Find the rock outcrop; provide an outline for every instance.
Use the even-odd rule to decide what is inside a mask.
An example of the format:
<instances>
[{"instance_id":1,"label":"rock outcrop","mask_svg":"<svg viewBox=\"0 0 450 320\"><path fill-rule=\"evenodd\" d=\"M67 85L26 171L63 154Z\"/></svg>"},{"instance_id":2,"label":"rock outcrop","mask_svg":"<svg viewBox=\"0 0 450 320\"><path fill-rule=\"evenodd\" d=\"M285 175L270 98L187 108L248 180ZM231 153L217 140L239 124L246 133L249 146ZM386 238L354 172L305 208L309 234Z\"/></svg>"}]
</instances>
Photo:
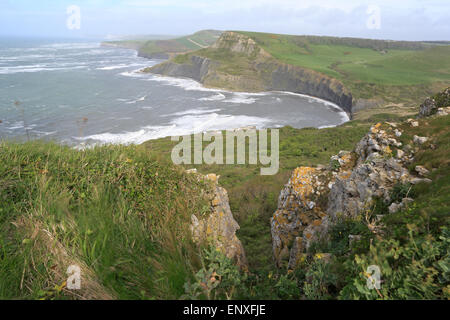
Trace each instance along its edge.
<instances>
[{"instance_id":1,"label":"rock outcrop","mask_svg":"<svg viewBox=\"0 0 450 320\"><path fill-rule=\"evenodd\" d=\"M192 220L191 229L194 242L198 244L203 244L212 245L223 252L226 256L234 261L242 270L247 270L247 262L244 249L241 242L236 235L236 231L240 228L237 222L236 222L230 209L228 195L226 190L218 185L218 178L215 174L206 175L206 179L212 182L213 186L213 193L208 195L211 206L211 213L202 215L192 215Z\"/></svg>"},{"instance_id":2,"label":"rock outcrop","mask_svg":"<svg viewBox=\"0 0 450 320\"><path fill-rule=\"evenodd\" d=\"M355 218L369 212L374 200L379 199L390 205L389 212L396 212L409 204L413 200L406 197L398 202L391 198L393 187L400 184L406 185L432 181L424 177L428 172L425 168L418 166L415 173L410 173L407 167L414 159L414 149L409 145L404 146L398 139L403 133L394 123L379 123L371 128L369 132L357 145L353 153L341 151L338 156L333 156L328 167L315 168L301 167L296 169L288 183L280 194L278 208L271 221L274 260L278 267L286 266L290 269L294 269L303 258L312 242L322 239L326 239L329 227L342 218Z\"/></svg>"},{"instance_id":3,"label":"rock outcrop","mask_svg":"<svg viewBox=\"0 0 450 320\"><path fill-rule=\"evenodd\" d=\"M271 229L273 245L273 251L275 262L278 267L282 267L284 262L288 262L288 269L294 269L302 259L304 254L313 241L319 240L320 234L325 233L328 228L329 220L326 212L327 208L327 197L337 178L344 179L348 178L349 174L349 169L355 161L352 153L343 151L338 155L333 157L328 168L324 167L313 168L309 167L298 167L293 173L288 183L282 191L279 198L278 207L271 221Z\"/></svg>"},{"instance_id":4,"label":"rock outcrop","mask_svg":"<svg viewBox=\"0 0 450 320\"><path fill-rule=\"evenodd\" d=\"M436 114L441 115L439 116L450 114L450 88L447 89L433 97L428 97L420 107L419 113L419 117L427 117Z\"/></svg>"},{"instance_id":5,"label":"rock outcrop","mask_svg":"<svg viewBox=\"0 0 450 320\"><path fill-rule=\"evenodd\" d=\"M255 92L260 91L287 91L309 95L330 101L338 105L351 115L352 109L352 95L341 82L337 80L315 71L283 63L274 58L262 48L251 38L237 32L225 32L215 44L208 49L186 55L183 63L178 63L173 60L168 61L143 71L167 76L192 78L208 87L222 88L230 90ZM238 71L229 69L226 65L232 65L237 58L241 65ZM220 59L214 54L220 50Z\"/></svg>"}]
</instances>

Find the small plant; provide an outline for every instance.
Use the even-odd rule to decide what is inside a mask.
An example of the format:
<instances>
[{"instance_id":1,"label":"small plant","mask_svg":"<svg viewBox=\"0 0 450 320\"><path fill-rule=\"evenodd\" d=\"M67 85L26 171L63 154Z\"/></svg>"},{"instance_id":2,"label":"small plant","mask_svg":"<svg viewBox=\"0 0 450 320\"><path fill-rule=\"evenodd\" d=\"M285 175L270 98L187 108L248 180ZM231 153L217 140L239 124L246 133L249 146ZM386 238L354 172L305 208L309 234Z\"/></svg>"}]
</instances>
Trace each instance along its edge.
<instances>
[{"instance_id":1,"label":"small plant","mask_svg":"<svg viewBox=\"0 0 450 320\"><path fill-rule=\"evenodd\" d=\"M311 265L306 275L306 280L303 287L304 292L306 299L313 300L322 300L331 299L332 297L330 293L330 287L336 286L337 282L337 278L335 274L331 270L329 263L320 259L316 259Z\"/></svg>"},{"instance_id":2,"label":"small plant","mask_svg":"<svg viewBox=\"0 0 450 320\"><path fill-rule=\"evenodd\" d=\"M396 202L401 202L403 198L410 197L414 198L413 197L415 196L413 188L413 185L410 183L401 184L403 183L397 183L393 188L391 192L391 203Z\"/></svg>"},{"instance_id":3,"label":"small plant","mask_svg":"<svg viewBox=\"0 0 450 320\"><path fill-rule=\"evenodd\" d=\"M360 256L356 256L351 266L355 272L353 281L346 286L340 293L340 299L377 299L381 297L385 299L450 299L449 285L449 253L450 233L448 228L444 228L438 240L431 237L421 237L418 233L418 227L414 225L408 225L408 241L404 244L397 240L393 239L379 241L372 246L369 253ZM381 289L377 292L366 285L367 281L366 270L369 265L378 265L381 271Z\"/></svg>"},{"instance_id":4,"label":"small plant","mask_svg":"<svg viewBox=\"0 0 450 320\"><path fill-rule=\"evenodd\" d=\"M331 169L334 171L338 171L341 167L341 165L338 160L332 160L331 163Z\"/></svg>"},{"instance_id":5,"label":"small plant","mask_svg":"<svg viewBox=\"0 0 450 320\"><path fill-rule=\"evenodd\" d=\"M223 299L232 300L240 286L245 281L246 276L242 275L238 267L218 249L211 246L210 248L204 250L203 266L195 275L193 283L189 282L185 283L185 294L182 298L189 299L203 299L212 300Z\"/></svg>"},{"instance_id":6,"label":"small plant","mask_svg":"<svg viewBox=\"0 0 450 320\"><path fill-rule=\"evenodd\" d=\"M276 283L275 288L277 289L277 293L278 297L284 300L291 299L295 299L299 297L300 296L300 292L296 279L291 276L289 274L285 275L281 275L278 282Z\"/></svg>"}]
</instances>

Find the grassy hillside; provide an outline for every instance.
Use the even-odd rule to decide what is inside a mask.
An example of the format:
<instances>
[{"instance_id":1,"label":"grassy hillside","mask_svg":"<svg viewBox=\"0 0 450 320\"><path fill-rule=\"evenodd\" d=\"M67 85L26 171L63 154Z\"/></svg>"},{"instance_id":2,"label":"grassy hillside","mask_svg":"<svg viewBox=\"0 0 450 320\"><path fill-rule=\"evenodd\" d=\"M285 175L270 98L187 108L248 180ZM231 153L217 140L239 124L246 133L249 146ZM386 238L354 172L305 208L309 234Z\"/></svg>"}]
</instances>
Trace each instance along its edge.
<instances>
[{"instance_id":1,"label":"grassy hillside","mask_svg":"<svg viewBox=\"0 0 450 320\"><path fill-rule=\"evenodd\" d=\"M154 161L149 153L135 147L105 147L84 151L79 151L55 145L36 142L21 144L1 142L0 150L0 299L175 299L184 294L184 283L191 278L200 264L197 248L191 242L189 228L191 214L202 212L209 208L200 190L207 190L208 186L171 165ZM65 288L66 272L70 265L79 265L82 272L82 291L70 291Z\"/></svg>"},{"instance_id":2,"label":"grassy hillside","mask_svg":"<svg viewBox=\"0 0 450 320\"><path fill-rule=\"evenodd\" d=\"M343 38L296 36L241 32L255 40L259 45L276 58L287 63L312 69L342 80L346 85L353 86L360 82L386 86L407 86L423 84L430 84L434 82L450 82L450 45L441 45L435 46L418 42L401 42Z\"/></svg>"},{"instance_id":3,"label":"grassy hillside","mask_svg":"<svg viewBox=\"0 0 450 320\"><path fill-rule=\"evenodd\" d=\"M383 299L438 299L450 297L450 277L448 273L449 258L448 245L450 240L449 227L449 206L450 170L448 156L450 137L450 116L420 120L419 128L413 128L405 123L399 127L404 133L401 139L404 145L409 144L414 135L431 137L431 141L418 149L410 169L412 173L416 165L424 165L431 173L432 184L421 184L411 187L397 186L392 193L392 197L404 197L405 192L416 201L409 208L395 214L389 214L387 206L376 203L368 212L370 217L382 217L376 225L384 230L376 235L370 231L372 220L357 219L341 221L331 229L331 243L318 243L311 248L310 256L297 271L286 274L284 270L278 271L273 268L270 220L276 208L279 191L288 180L294 167L328 164L330 156L342 150L352 150L355 144L367 133L369 125L380 121L397 121L402 120L391 115L379 115L365 122L353 121L340 127L320 130L283 128L280 133L280 173L272 177L259 177L259 170L253 166L194 166L202 172L215 171L221 175L220 181L229 191L231 208L241 227L238 235L243 243L249 260L251 275L243 277L245 281L240 298L282 299L380 299L378 292L366 289L365 267L374 263L381 265L383 269L383 289L380 293ZM144 146L164 159L168 157L173 143L166 138L149 142ZM348 235L361 235L361 242L355 247L349 248ZM324 252L331 253L331 260L326 262L322 259Z\"/></svg>"},{"instance_id":4,"label":"grassy hillside","mask_svg":"<svg viewBox=\"0 0 450 320\"><path fill-rule=\"evenodd\" d=\"M150 56L156 54L164 54L175 55L175 54L198 50L209 46L217 40L221 33L221 31L211 30L204 30L191 35L170 39L142 40L131 40L108 42L106 43L137 49L142 56Z\"/></svg>"},{"instance_id":5,"label":"grassy hillside","mask_svg":"<svg viewBox=\"0 0 450 320\"><path fill-rule=\"evenodd\" d=\"M353 95L355 115L355 119L366 119L378 113L390 113L402 116L417 113L417 101L422 101L428 96L449 86L450 82L450 45L446 43L432 43L372 40L368 39L297 36L236 31L236 33L246 36L254 40L256 44L278 61L294 66L298 66L318 72L342 82ZM241 76L245 79L244 84L255 84L255 88L263 79L269 79L272 71L267 64L267 73L261 73L259 66L267 60L240 52L233 52L223 47L202 49L186 55L177 56L173 61L180 64L188 62L190 55L202 56L217 62L217 71L221 74L214 77L214 85L220 85L221 81L231 88L229 80ZM237 82L236 86L244 85Z\"/></svg>"},{"instance_id":6,"label":"grassy hillside","mask_svg":"<svg viewBox=\"0 0 450 320\"><path fill-rule=\"evenodd\" d=\"M299 166L314 166L320 164L328 164L330 157L342 150L351 150L354 146L367 132L371 123L380 120L395 120L399 118L388 115L379 115L367 121L353 121L335 128L318 129L312 128L297 129L290 127L280 128L280 169L278 174L274 176L260 176L260 166L242 165L202 165L184 166L188 169L196 168L203 173L214 172L221 176L220 184L228 190L230 198L230 204L233 214L241 227L238 236L245 247L251 271L264 271L268 272L273 269L272 256L272 246L270 230L270 219L276 209L279 193L294 169ZM168 138L147 141L143 146L163 161L169 161L172 148L177 145Z\"/></svg>"},{"instance_id":7,"label":"grassy hillside","mask_svg":"<svg viewBox=\"0 0 450 320\"><path fill-rule=\"evenodd\" d=\"M192 243L188 229L191 214L205 211L208 205L201 192L209 187L168 162L174 143L167 139L151 141L141 146L106 146L84 151L78 151L55 145L36 142L21 144L3 142L0 146L0 253L0 298L53 299L169 299L196 296L197 292L185 283L199 281L203 262L206 269L212 263L225 273L222 284L211 297L221 298L233 291L233 298L278 299L378 298L377 292L360 292L366 280L360 274L363 265L376 259L398 261L391 266L393 273L384 275L387 284L395 286L382 293L387 298L435 298L448 296L448 275L445 264L448 259L448 232L449 178L449 163L448 159L450 116L420 120L419 129L403 125L402 143L406 144L416 134L433 138L420 149L410 167L420 164L432 171L432 185L418 185L408 195L415 197L415 204L406 211L384 217L384 236L373 238L364 220L344 221L332 230L333 245L318 244L312 248L312 253L331 252L335 258L325 266L320 259L309 260L295 273L274 270L273 264L269 221L276 207L279 193L294 168L303 165L327 164L330 156L342 150L351 150L374 122L386 120L399 121L391 115L379 115L367 121L353 121L339 127L319 130L310 128L302 129L282 128L280 134L280 172L275 176L261 176L257 166L196 166L201 173L214 172L221 175L220 184L228 189L231 208L241 227L238 235L243 242L250 265L250 274L239 273L213 251L202 255ZM67 266L74 264L81 267L84 281L83 290L75 293L65 288ZM365 237L358 249L349 253L347 235L359 232ZM417 270L427 270L425 274L435 274L431 278L413 277ZM380 207L376 214L386 214L386 207ZM392 249L399 253L400 258L391 258ZM407 288L402 293L395 288ZM369 238L374 244L369 248Z\"/></svg>"}]
</instances>

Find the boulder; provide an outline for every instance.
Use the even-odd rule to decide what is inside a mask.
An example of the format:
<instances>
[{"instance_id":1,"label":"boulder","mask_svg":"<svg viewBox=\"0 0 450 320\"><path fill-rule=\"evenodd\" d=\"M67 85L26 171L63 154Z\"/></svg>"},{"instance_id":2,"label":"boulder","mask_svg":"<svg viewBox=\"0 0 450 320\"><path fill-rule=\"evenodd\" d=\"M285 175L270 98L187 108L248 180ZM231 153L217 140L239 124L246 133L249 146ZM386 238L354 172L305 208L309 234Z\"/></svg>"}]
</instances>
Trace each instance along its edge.
<instances>
[{"instance_id":1,"label":"boulder","mask_svg":"<svg viewBox=\"0 0 450 320\"><path fill-rule=\"evenodd\" d=\"M428 117L436 114L438 116L444 116L450 113L450 88L446 88L443 92L437 94L433 97L427 98L420 107L419 112L419 117Z\"/></svg>"},{"instance_id":2,"label":"boulder","mask_svg":"<svg viewBox=\"0 0 450 320\"><path fill-rule=\"evenodd\" d=\"M432 115L436 113L438 108L437 109L436 101L432 98L427 98L420 106L419 113L419 117L427 117Z\"/></svg>"}]
</instances>

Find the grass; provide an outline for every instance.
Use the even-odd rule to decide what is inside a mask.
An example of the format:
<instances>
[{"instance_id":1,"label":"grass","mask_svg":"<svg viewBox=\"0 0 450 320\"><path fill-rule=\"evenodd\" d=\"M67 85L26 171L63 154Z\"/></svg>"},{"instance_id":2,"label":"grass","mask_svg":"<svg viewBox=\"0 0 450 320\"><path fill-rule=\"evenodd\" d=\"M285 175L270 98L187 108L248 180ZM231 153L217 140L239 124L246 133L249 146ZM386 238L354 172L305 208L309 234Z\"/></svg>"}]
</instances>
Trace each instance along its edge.
<instances>
[{"instance_id":1,"label":"grass","mask_svg":"<svg viewBox=\"0 0 450 320\"><path fill-rule=\"evenodd\" d=\"M213 172L221 176L220 184L227 189L230 199L230 207L241 228L238 234L245 248L251 271L261 271L268 272L273 269L272 256L272 247L270 231L270 220L276 209L279 193L283 186L288 180L292 170L299 166L313 166L319 164L328 164L330 157L342 150L351 150L354 146L364 135L368 130L370 122L382 119L399 119L388 115L381 115L366 122L362 121L354 121L335 128L319 129L312 128L298 129L286 127L280 129L280 169L277 175L265 177L260 175L260 167L249 165L202 165L184 166L188 169L195 168L205 174ZM149 141L142 145L164 162L169 159L171 150L177 144L166 138Z\"/></svg>"},{"instance_id":2,"label":"grass","mask_svg":"<svg viewBox=\"0 0 450 320\"><path fill-rule=\"evenodd\" d=\"M184 292L183 285L199 264L197 249L192 243L188 229L191 214L201 212L207 203L200 191L209 187L169 164L154 161L149 154L136 147L105 147L82 151L78 151L56 145L33 142L22 144L2 142L0 146L0 198L2 202L0 210L0 299L76 298L163 299L179 298ZM80 265L83 276L83 290L75 296L73 292L59 289L67 277L66 272L68 265Z\"/></svg>"},{"instance_id":3,"label":"grass","mask_svg":"<svg viewBox=\"0 0 450 320\"><path fill-rule=\"evenodd\" d=\"M177 299L184 295L184 285L202 266L198 248L193 245L188 228L191 214L204 211L207 202L200 191L209 187L168 162L174 142L166 138L147 142L140 146L106 146L84 151L78 151L48 143L32 142L22 144L3 142L0 146L0 264L0 299ZM347 221L333 229L336 240L328 249L337 256L327 272L314 263L294 274L286 275L277 272L273 267L270 228L270 219L277 206L278 195L295 167L328 164L330 156L342 150L351 150L374 122L402 120L389 114L381 114L366 121L352 121L336 128L318 129L309 128L297 129L287 127L280 129L280 172L274 176L260 176L259 166L242 165L238 166L215 165L185 166L184 170L195 167L202 173L216 173L220 175L220 184L228 190L231 209L241 227L238 236L244 244L251 272L236 297L266 299L289 299L303 297L334 298L341 297L360 297L355 291L351 281L359 279L354 267L349 267L355 254L347 255L347 243L341 239L342 233L354 234L360 231L367 235L367 228L358 221ZM415 134L432 137L431 142L418 150L411 170L417 165L423 165L431 171L432 185L417 185L412 194L416 195L414 206L407 211L393 215L385 215L386 240L395 239L408 242L408 225L413 223L421 227L421 237L438 236L442 226L448 224L449 164L448 158L450 117L420 120L419 129L403 125L404 134L401 138L405 145ZM80 265L83 277L83 290L78 293L64 289L68 265ZM327 282L318 289L310 286L303 288L303 282L316 278ZM356 252L364 257L368 252L368 238ZM319 244L312 249L323 252ZM326 293L316 292L328 287Z\"/></svg>"},{"instance_id":4,"label":"grass","mask_svg":"<svg viewBox=\"0 0 450 320\"><path fill-rule=\"evenodd\" d=\"M357 81L387 85L412 85L450 80L450 46L424 46L414 50L409 48L381 49L377 50L372 47L363 47L363 45L369 46L369 44L361 44L361 46L349 45L332 43L328 44L324 41L319 41L318 36L313 42L309 37L277 35L246 32L245 34L251 37L264 49L280 61L290 64L309 68L348 82Z\"/></svg>"},{"instance_id":5,"label":"grass","mask_svg":"<svg viewBox=\"0 0 450 320\"><path fill-rule=\"evenodd\" d=\"M214 172L221 175L220 182L229 191L231 208L241 227L238 235L244 245L249 261L251 274L245 280L238 297L256 299L378 299L377 292L364 292L366 280L361 274L361 270L376 261L383 264L383 276L385 280L383 294L386 299L435 299L445 297L448 280L441 266L445 263L445 241L441 236L448 224L450 175L448 153L450 138L450 116L420 120L419 129L406 124L399 126L404 133L401 139L404 145L411 143L413 135L429 136L431 142L417 149L415 160L409 167L412 172L416 165L423 165L431 171L432 184L419 184L407 193L416 201L406 209L396 214L388 214L388 206L384 205L371 213L383 215L384 234L375 236L363 219L343 221L331 229L331 241L312 245L310 255L315 258L308 258L298 270L287 275L273 268L271 239L269 221L276 209L279 192L288 180L293 168L304 165L328 164L330 156L342 150L352 150L357 142L366 134L370 125L382 121L400 122L403 118L390 114L379 114L365 121L353 121L339 127L319 130L315 129L295 129L287 127L280 130L280 171L276 176L260 177L257 166L193 166L203 173ZM144 146L163 159L168 158L173 143L166 138L147 142ZM325 252L333 254L330 264L324 265L316 255ZM349 248L348 235L361 235L361 240ZM389 256L393 252L398 252L402 259ZM400 189L402 185L393 191L392 199ZM410 228L416 228L412 241ZM378 250L376 254L371 251Z\"/></svg>"}]
</instances>

